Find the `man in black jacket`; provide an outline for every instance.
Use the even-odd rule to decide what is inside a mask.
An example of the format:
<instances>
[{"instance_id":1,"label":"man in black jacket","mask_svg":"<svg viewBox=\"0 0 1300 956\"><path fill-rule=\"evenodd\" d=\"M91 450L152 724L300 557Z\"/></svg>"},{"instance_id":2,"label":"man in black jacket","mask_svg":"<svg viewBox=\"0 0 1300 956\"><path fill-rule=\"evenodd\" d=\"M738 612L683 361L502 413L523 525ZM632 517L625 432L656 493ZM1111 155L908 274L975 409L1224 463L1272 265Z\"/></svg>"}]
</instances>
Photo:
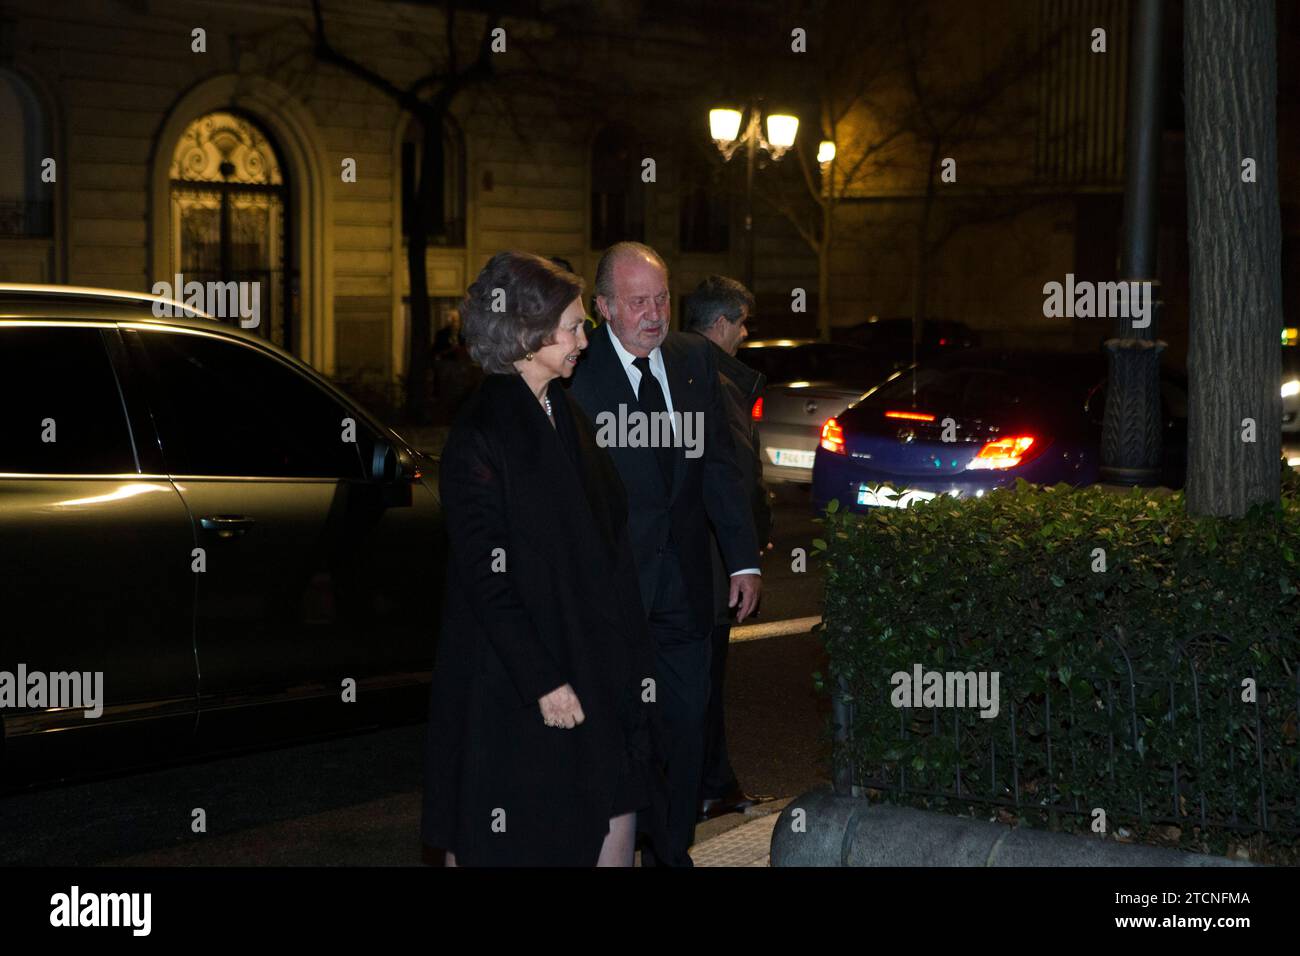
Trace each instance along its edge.
<instances>
[{"instance_id":1,"label":"man in black jacket","mask_svg":"<svg viewBox=\"0 0 1300 956\"><path fill-rule=\"evenodd\" d=\"M668 823L674 859L651 862L691 865L688 853L699 808L706 714L710 690L710 636L715 613L710 531L712 524L729 576L728 605L737 607L737 620L745 620L757 606L760 590L759 549L729 427L712 347L698 336L669 332L670 311L667 268L656 252L644 244L627 242L610 247L597 267L595 303L605 322L589 336L589 345L572 377L571 392L596 427L598 443L608 449L627 491L629 534L656 656L655 692L667 735ZM666 426L644 428L646 420Z\"/></svg>"},{"instance_id":2,"label":"man in black jacket","mask_svg":"<svg viewBox=\"0 0 1300 956\"><path fill-rule=\"evenodd\" d=\"M736 358L740 343L748 336L746 324L754 307L754 297L740 281L723 276L710 274L699 285L685 304L683 329L700 334L710 342L717 365L740 469L760 548L769 541L771 532L771 509L768 494L763 484L759 442L752 412L764 389L765 377ZM712 633L711 692L706 725L706 744L700 816L701 820L747 809L755 802L741 787L728 757L724 716L724 675L731 630L730 610L719 599ZM725 579L720 550L714 547L715 580Z\"/></svg>"}]
</instances>

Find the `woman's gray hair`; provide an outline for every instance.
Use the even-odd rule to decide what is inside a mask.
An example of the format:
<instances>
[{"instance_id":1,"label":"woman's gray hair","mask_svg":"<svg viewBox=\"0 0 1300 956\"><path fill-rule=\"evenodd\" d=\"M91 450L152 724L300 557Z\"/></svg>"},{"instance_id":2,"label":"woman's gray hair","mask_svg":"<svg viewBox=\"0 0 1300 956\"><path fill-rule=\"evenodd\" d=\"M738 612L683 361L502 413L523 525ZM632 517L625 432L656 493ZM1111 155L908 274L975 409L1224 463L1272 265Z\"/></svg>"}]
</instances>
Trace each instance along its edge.
<instances>
[{"instance_id":1,"label":"woman's gray hair","mask_svg":"<svg viewBox=\"0 0 1300 956\"><path fill-rule=\"evenodd\" d=\"M583 279L546 259L529 252L498 252L484 267L468 290L461 307L462 336L472 359L488 373L515 373L514 363L549 344L562 314L574 300L583 297Z\"/></svg>"}]
</instances>

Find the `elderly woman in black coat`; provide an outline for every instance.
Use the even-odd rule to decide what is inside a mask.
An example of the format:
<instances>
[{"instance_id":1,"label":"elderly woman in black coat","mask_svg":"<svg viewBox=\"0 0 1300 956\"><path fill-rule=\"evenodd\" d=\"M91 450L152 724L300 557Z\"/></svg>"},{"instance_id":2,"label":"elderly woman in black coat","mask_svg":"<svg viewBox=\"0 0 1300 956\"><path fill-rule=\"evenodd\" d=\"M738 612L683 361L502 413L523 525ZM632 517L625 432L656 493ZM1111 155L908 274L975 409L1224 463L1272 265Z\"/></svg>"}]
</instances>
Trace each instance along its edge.
<instances>
[{"instance_id":1,"label":"elderly woman in black coat","mask_svg":"<svg viewBox=\"0 0 1300 956\"><path fill-rule=\"evenodd\" d=\"M462 333L472 356L488 375L462 408L441 457L440 492L450 544L444 613L431 694L422 835L425 844L446 851L447 865L632 865L637 811L649 811L642 820L662 821L655 757L653 657L626 532L626 502L622 481L587 420L562 387L586 345L582 279L546 260L526 253L498 253L468 290L462 311Z\"/></svg>"}]
</instances>

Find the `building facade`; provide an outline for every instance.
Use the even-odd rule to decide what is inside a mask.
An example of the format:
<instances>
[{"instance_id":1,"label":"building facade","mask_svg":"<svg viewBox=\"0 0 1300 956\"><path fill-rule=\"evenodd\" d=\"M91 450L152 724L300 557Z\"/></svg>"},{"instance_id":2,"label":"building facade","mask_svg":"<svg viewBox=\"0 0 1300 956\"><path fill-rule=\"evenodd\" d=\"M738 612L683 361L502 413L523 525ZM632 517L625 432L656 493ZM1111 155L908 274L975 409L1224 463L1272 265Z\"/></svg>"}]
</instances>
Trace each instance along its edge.
<instances>
[{"instance_id":1,"label":"building facade","mask_svg":"<svg viewBox=\"0 0 1300 956\"><path fill-rule=\"evenodd\" d=\"M423 150L420 124L378 85L315 54L311 5L293 0L89 0L77 3L5 0L0 15L0 281L52 282L146 291L176 279L257 281L263 333L335 379L397 388L403 375L409 331L407 248L411 200ZM708 136L708 107L775 81L754 46L805 92L816 85L791 50L791 25L803 22L798 5L615 2L597 4L577 35L540 17L505 19L498 75L458 93L444 119L427 268L436 328L448 321L467 284L491 254L512 247L565 258L591 283L600 253L613 240L636 237L658 248L670 265L675 306L709 272L744 273L742 160L723 164ZM1091 327L1043 320L1041 283L1074 272L1114 273L1121 191L1123 70L1125 3L1118 0L991 5L1008 16L1006 35L1038 31L1062 10L1108 23L1113 60L1090 62L1079 52L1017 91L1036 117L1023 159L1042 199L1009 218L965 227L927 261L927 316L965 321L993 342L1090 343L1102 333ZM916 258L905 238L924 185L905 178L868 181L836 207L829 302L834 326L910 314ZM448 57L450 37L440 11L426 5L378 1L322 5L331 44L401 90ZM791 158L756 173L755 272L762 334L815 334L818 256L764 194L770 177L796 175ZM455 47L462 63L473 57L487 18L471 11L458 19ZM718 40L718 12L736 35L751 27L741 54ZM1176 272L1180 243L1176 221L1161 245ZM1287 186L1284 229L1295 234L1294 186ZM815 104L802 115L803 137L819 136ZM962 163L962 189L977 179L982 158ZM1177 280L1166 287L1172 329L1177 329ZM808 290L806 312L789 308L795 288ZM1068 141L1078 123L1093 124L1085 140ZM977 65L986 54L982 42L965 50ZM1080 160L1074 145L1102 143Z\"/></svg>"}]
</instances>

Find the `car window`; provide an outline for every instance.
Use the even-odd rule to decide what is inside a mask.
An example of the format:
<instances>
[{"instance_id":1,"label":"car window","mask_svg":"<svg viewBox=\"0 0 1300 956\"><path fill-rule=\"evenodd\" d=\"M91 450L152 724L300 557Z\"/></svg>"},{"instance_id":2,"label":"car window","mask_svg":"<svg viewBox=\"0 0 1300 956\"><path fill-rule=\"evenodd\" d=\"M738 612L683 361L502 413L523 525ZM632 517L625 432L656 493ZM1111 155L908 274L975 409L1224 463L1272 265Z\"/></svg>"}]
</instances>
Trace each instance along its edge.
<instances>
[{"instance_id":1,"label":"car window","mask_svg":"<svg viewBox=\"0 0 1300 956\"><path fill-rule=\"evenodd\" d=\"M151 330L126 335L147 381L167 468L171 474L261 477L364 477L363 456L368 454L374 440L360 420L320 387L275 358L252 347L210 336ZM356 419L356 442L344 441L344 417Z\"/></svg>"},{"instance_id":2,"label":"car window","mask_svg":"<svg viewBox=\"0 0 1300 956\"><path fill-rule=\"evenodd\" d=\"M795 381L823 381L868 387L876 383L888 373L888 365L883 365L867 351L844 345L808 344L796 346L755 347L740 350L738 357L743 363L764 374L769 384L777 385Z\"/></svg>"},{"instance_id":3,"label":"car window","mask_svg":"<svg viewBox=\"0 0 1300 956\"><path fill-rule=\"evenodd\" d=\"M936 412L972 415L1007 413L1013 411L1033 412L1074 407L1081 409L1086 391L1075 378L1031 373L1023 369L927 366L911 371L906 371L874 392L866 401L876 407L912 407L914 386L916 407Z\"/></svg>"},{"instance_id":4,"label":"car window","mask_svg":"<svg viewBox=\"0 0 1300 956\"><path fill-rule=\"evenodd\" d=\"M1018 403L1027 383L1016 379L1000 370L963 368L947 369L930 367L904 373L884 386L872 396L873 403L911 405L915 383L915 397L917 405L944 410L988 410Z\"/></svg>"},{"instance_id":5,"label":"car window","mask_svg":"<svg viewBox=\"0 0 1300 956\"><path fill-rule=\"evenodd\" d=\"M114 372L99 329L64 326L0 326L0 472L67 474L120 474L137 472L130 434Z\"/></svg>"}]
</instances>

